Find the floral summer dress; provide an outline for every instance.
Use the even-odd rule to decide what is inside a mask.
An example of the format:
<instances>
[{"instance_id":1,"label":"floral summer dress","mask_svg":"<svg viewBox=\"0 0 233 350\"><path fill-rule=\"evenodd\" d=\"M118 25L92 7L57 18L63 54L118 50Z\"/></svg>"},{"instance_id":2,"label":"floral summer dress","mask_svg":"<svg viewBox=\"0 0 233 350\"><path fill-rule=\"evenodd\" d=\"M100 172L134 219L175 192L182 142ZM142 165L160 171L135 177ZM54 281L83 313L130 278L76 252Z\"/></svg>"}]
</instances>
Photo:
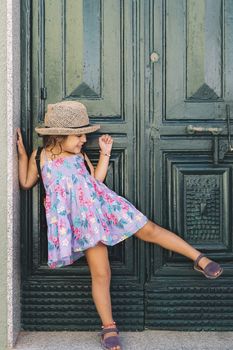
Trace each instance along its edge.
<instances>
[{"instance_id":1,"label":"floral summer dress","mask_svg":"<svg viewBox=\"0 0 233 350\"><path fill-rule=\"evenodd\" d=\"M83 155L78 154L53 160L48 159L45 150L43 150L46 157L45 162L41 169L42 178L46 193L44 203L46 215L48 244L48 267L54 268L72 264L76 260L84 255L83 250L94 246L100 241L105 244L112 246L129 237L146 224L148 218L139 211L124 197L120 196L110 189L103 183L90 175L85 165Z\"/></svg>"}]
</instances>

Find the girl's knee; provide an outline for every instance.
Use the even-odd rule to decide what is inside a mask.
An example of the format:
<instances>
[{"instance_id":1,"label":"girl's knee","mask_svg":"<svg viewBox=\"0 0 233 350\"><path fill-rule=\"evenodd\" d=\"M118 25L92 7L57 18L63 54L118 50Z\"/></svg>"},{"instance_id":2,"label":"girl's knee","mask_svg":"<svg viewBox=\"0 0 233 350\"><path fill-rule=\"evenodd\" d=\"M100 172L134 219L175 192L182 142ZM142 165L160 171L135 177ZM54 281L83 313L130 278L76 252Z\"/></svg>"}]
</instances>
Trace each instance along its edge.
<instances>
[{"instance_id":1,"label":"girl's knee","mask_svg":"<svg viewBox=\"0 0 233 350\"><path fill-rule=\"evenodd\" d=\"M93 279L97 280L101 282L108 281L111 279L111 272L110 268L106 266L106 268L97 268L93 269L91 273L92 277L92 279Z\"/></svg>"},{"instance_id":2,"label":"girl's knee","mask_svg":"<svg viewBox=\"0 0 233 350\"><path fill-rule=\"evenodd\" d=\"M109 280L111 276L111 272L110 265L108 257L108 251L106 245L105 245L100 242L94 247L90 248L85 251L85 255L88 263L92 278L100 280L100 281Z\"/></svg>"},{"instance_id":3,"label":"girl's knee","mask_svg":"<svg viewBox=\"0 0 233 350\"><path fill-rule=\"evenodd\" d=\"M154 236L156 232L157 225L153 222L151 220L147 220L149 221L140 229L134 235L140 239L147 241L150 241L152 236L154 237Z\"/></svg>"}]
</instances>

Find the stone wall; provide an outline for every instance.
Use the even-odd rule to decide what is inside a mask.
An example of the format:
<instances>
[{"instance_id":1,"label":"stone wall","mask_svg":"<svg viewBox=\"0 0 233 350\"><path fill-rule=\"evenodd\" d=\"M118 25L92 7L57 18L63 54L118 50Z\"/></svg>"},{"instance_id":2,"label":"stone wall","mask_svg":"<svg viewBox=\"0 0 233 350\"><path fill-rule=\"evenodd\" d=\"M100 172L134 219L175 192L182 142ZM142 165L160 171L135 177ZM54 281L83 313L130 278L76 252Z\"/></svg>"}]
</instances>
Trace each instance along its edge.
<instances>
[{"instance_id":1,"label":"stone wall","mask_svg":"<svg viewBox=\"0 0 233 350\"><path fill-rule=\"evenodd\" d=\"M0 55L0 148L0 239L0 350L12 348L20 330L20 194L18 178L18 161L16 141L16 129L20 124L20 0L0 0L0 42L1 46Z\"/></svg>"}]
</instances>

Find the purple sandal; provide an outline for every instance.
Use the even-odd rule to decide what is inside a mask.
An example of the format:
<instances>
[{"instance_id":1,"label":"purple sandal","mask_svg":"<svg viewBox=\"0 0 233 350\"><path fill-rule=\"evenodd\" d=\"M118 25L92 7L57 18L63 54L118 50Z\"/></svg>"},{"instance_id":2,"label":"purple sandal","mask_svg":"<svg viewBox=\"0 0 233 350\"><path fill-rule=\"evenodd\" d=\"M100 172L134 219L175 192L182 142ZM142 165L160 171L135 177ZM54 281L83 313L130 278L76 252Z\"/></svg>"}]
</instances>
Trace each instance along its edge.
<instances>
[{"instance_id":1,"label":"purple sandal","mask_svg":"<svg viewBox=\"0 0 233 350\"><path fill-rule=\"evenodd\" d=\"M206 277L210 279L214 279L218 277L222 274L223 270L223 269L219 264L215 262L211 262L207 264L205 268L203 269L199 267L198 268L198 263L202 257L206 257L205 256L203 253L201 253L194 262L194 269L199 272L203 273ZM218 272L217 274L215 273Z\"/></svg>"},{"instance_id":2,"label":"purple sandal","mask_svg":"<svg viewBox=\"0 0 233 350\"><path fill-rule=\"evenodd\" d=\"M123 350L120 340L118 335L113 336L110 336L106 338L104 338L104 334L111 332L117 332L117 334L119 334L117 327L113 327L111 328L103 328L99 335L101 335L101 345L104 350L108 350L114 347L120 346L121 350Z\"/></svg>"}]
</instances>

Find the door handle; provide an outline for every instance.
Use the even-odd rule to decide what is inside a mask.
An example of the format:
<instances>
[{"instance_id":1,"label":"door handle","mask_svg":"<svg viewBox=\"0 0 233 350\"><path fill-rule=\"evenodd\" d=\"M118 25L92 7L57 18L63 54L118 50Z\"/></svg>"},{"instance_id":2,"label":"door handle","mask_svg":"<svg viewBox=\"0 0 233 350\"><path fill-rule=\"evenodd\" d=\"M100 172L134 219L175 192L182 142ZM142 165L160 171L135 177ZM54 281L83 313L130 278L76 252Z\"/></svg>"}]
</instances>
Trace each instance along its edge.
<instances>
[{"instance_id":1,"label":"door handle","mask_svg":"<svg viewBox=\"0 0 233 350\"><path fill-rule=\"evenodd\" d=\"M186 128L186 130L188 134L201 133L206 133L208 132L212 134L213 136L213 145L212 149L213 153L213 162L216 166L218 164L219 158L219 142L218 135L222 132L222 128L216 127L205 127L189 125Z\"/></svg>"},{"instance_id":2,"label":"door handle","mask_svg":"<svg viewBox=\"0 0 233 350\"><path fill-rule=\"evenodd\" d=\"M186 131L190 134L193 134L197 132L205 133L208 132L212 133L214 135L218 135L222 132L222 128L216 127L204 127L189 125L186 127Z\"/></svg>"},{"instance_id":3,"label":"door handle","mask_svg":"<svg viewBox=\"0 0 233 350\"><path fill-rule=\"evenodd\" d=\"M219 156L219 140L218 136L222 131L224 129L217 127L206 127L189 125L186 127L186 131L188 134L201 133L211 133L213 136L213 150L214 164L218 164ZM233 152L233 146L231 141L231 137L230 112L230 105L226 104L226 118L228 137L227 143L223 148L221 143L220 148L220 159L223 159L225 154L227 153L227 151Z\"/></svg>"}]
</instances>

